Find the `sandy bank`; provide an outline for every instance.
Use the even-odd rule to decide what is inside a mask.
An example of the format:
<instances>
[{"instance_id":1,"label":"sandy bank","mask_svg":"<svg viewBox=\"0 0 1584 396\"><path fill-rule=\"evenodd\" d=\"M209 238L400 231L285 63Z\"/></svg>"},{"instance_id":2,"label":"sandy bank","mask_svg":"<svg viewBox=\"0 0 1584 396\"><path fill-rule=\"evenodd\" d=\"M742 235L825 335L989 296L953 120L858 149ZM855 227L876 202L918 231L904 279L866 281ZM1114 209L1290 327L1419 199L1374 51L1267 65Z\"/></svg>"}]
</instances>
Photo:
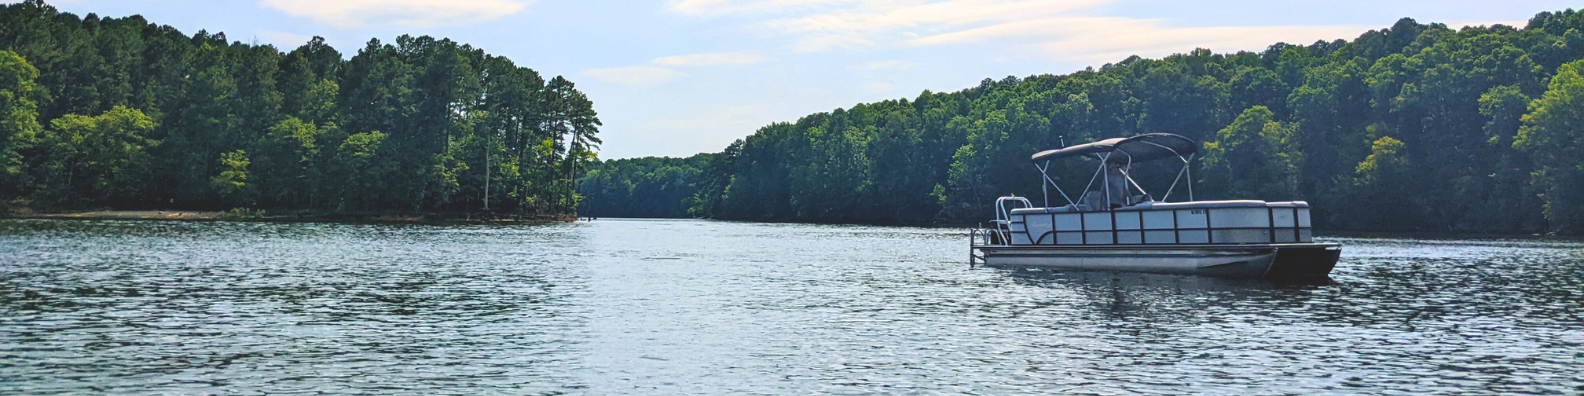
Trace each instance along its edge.
<instances>
[{"instance_id":1,"label":"sandy bank","mask_svg":"<svg viewBox=\"0 0 1584 396\"><path fill-rule=\"evenodd\" d=\"M33 214L21 214L13 216L19 218L52 219L84 219L145 220L183 220L187 221L220 220L224 214L223 212L170 211L169 211L93 211L89 212Z\"/></svg>"}]
</instances>

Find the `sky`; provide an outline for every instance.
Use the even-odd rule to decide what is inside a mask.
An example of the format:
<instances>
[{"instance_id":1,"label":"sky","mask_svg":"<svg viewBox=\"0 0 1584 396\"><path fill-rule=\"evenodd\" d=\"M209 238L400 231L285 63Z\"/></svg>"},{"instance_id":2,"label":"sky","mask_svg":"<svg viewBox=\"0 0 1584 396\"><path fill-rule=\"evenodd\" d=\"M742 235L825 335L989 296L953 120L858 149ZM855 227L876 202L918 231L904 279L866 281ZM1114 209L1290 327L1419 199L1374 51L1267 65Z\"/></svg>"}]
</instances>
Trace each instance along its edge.
<instances>
[{"instance_id":1,"label":"sky","mask_svg":"<svg viewBox=\"0 0 1584 396\"><path fill-rule=\"evenodd\" d=\"M592 99L603 123L601 158L680 156L719 151L765 125L866 102L915 97L922 91L958 91L988 78L1068 73L1134 56L1159 57L1205 47L1217 53L1258 51L1276 42L1308 44L1317 40L1352 39L1368 30L1388 27L1403 16L1453 26L1501 24L1520 26L1536 13L1578 6L1568 1L1524 0L1361 1L1133 0L365 0L45 0L66 12L119 17L140 14L155 23L173 25L189 35L201 29L225 33L230 40L274 45L286 52L319 35L350 57L372 37L387 42L402 34L441 36L509 58L546 76L565 75Z\"/></svg>"}]
</instances>

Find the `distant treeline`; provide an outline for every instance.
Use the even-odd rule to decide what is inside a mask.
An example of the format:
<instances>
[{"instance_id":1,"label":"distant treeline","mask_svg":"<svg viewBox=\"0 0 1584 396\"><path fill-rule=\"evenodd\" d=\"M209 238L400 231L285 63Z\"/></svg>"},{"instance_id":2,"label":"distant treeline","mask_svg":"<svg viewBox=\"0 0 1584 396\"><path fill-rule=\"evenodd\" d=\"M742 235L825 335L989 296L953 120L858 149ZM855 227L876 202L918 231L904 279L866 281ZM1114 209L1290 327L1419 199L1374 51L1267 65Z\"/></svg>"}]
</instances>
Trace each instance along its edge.
<instances>
[{"instance_id":1,"label":"distant treeline","mask_svg":"<svg viewBox=\"0 0 1584 396\"><path fill-rule=\"evenodd\" d=\"M271 46L228 41L224 34L201 31L191 36L136 16L124 18L78 17L34 0L0 7L0 202L0 206L58 209L96 207L221 209L243 207L346 211L477 211L487 207L497 212L534 215L570 213L576 208L572 180L593 162L600 122L587 97L561 76L546 80L536 72L470 46L428 37L401 36L391 45L372 40L349 60L319 37L286 54Z\"/></svg>"},{"instance_id":2,"label":"distant treeline","mask_svg":"<svg viewBox=\"0 0 1584 396\"><path fill-rule=\"evenodd\" d=\"M718 154L700 154L686 158L648 157L631 159L609 160L595 166L580 180L579 193L586 197L592 195L600 198L593 200L583 199L578 213L590 216L652 218L673 218L688 217L696 195L700 190L703 176Z\"/></svg>"},{"instance_id":3,"label":"distant treeline","mask_svg":"<svg viewBox=\"0 0 1584 396\"><path fill-rule=\"evenodd\" d=\"M1306 200L1317 206L1317 226L1327 229L1408 230L1443 232L1584 232L1584 39L1584 13L1570 11L1540 13L1521 28L1498 25L1457 29L1403 19L1389 29L1370 31L1352 41L1317 42L1308 46L1276 44L1259 53L1214 54L1202 49L1157 60L1137 57L1071 74L985 80L979 86L954 93L925 92L916 98L864 104L767 126L720 152L684 159L608 160L581 179L585 214L600 216L688 216L755 220L888 223L969 222L989 219L994 198L1008 193L1040 199L1039 175L1028 159L1036 151L1105 138L1156 132L1178 133L1204 142L1194 173L1197 199ZM1053 165L1055 175L1069 190L1080 189L1094 171L1092 163L1070 160ZM1147 177L1158 199L1176 171L1167 160L1134 172ZM1052 204L1066 203L1052 190ZM1172 200L1184 198L1180 186Z\"/></svg>"}]
</instances>

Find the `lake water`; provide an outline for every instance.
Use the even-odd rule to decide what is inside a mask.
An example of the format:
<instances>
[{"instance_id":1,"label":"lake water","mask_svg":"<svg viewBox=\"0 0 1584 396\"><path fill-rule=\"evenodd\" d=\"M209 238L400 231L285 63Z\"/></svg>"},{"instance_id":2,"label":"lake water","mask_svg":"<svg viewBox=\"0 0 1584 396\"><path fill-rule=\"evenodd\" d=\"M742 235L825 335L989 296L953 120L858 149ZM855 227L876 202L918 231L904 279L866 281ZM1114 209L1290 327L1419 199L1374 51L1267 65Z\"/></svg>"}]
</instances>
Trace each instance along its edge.
<instances>
[{"instance_id":1,"label":"lake water","mask_svg":"<svg viewBox=\"0 0 1584 396\"><path fill-rule=\"evenodd\" d=\"M1584 390L1584 248L1574 242L1329 239L1346 245L1330 284L1295 284L1136 274L1066 273L969 268L964 231L951 229L604 219L590 223L525 226L461 226L83 221L0 221L0 394L150 393L687 394L921 393L1486 394L1577 394Z\"/></svg>"}]
</instances>

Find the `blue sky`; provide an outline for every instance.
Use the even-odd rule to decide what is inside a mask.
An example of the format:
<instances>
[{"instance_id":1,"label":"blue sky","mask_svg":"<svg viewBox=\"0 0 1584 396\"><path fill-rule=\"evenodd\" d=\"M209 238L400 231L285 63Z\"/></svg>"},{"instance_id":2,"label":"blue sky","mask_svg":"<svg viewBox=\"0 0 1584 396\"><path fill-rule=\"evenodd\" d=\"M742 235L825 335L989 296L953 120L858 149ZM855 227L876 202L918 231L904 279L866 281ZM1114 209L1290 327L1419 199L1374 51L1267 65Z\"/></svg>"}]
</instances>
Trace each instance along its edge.
<instances>
[{"instance_id":1,"label":"blue sky","mask_svg":"<svg viewBox=\"0 0 1584 396\"><path fill-rule=\"evenodd\" d=\"M915 96L923 90L952 91L976 85L983 78L1067 73L1137 55L1156 57L1204 47L1219 53L1261 49L1277 41L1308 44L1318 39L1352 39L1366 30L1387 27L1402 17L1454 25L1503 23L1520 25L1535 13L1577 5L1566 1L1534 0L1361 1L979 0L656 0L652 1L548 0L57 0L48 2L68 12L120 17L140 13L153 22L175 26L190 34L200 29L225 32L231 40L272 44L287 51L317 34L350 56L372 37L387 41L403 33L446 37L508 57L547 76L565 75L592 98L604 122L602 157L679 156L715 151L769 123L866 102Z\"/></svg>"}]
</instances>

